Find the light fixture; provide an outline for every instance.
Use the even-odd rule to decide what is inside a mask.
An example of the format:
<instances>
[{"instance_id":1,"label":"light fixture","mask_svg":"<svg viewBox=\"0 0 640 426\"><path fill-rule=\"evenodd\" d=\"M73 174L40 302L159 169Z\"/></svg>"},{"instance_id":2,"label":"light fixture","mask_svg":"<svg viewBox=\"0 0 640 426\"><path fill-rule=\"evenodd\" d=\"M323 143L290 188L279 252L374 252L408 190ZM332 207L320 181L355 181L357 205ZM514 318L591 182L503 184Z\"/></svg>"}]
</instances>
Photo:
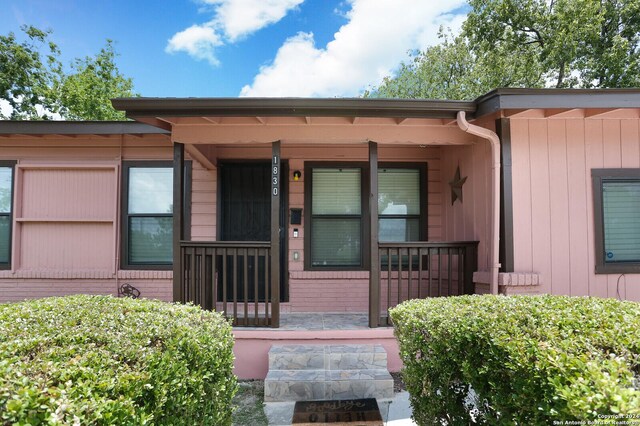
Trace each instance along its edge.
<instances>
[{"instance_id":1,"label":"light fixture","mask_svg":"<svg viewBox=\"0 0 640 426\"><path fill-rule=\"evenodd\" d=\"M293 179L294 181L298 181L301 177L301 172L298 170L297 170L293 172Z\"/></svg>"}]
</instances>

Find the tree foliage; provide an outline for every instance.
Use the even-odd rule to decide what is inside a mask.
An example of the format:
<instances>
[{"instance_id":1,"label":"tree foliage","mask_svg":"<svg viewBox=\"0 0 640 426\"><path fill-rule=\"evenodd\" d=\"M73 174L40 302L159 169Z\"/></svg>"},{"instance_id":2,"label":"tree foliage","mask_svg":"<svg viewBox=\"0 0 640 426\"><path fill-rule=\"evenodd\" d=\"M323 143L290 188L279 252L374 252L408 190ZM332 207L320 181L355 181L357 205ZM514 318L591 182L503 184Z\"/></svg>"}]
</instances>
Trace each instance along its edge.
<instances>
[{"instance_id":1,"label":"tree foliage","mask_svg":"<svg viewBox=\"0 0 640 426\"><path fill-rule=\"evenodd\" d=\"M124 120L124 112L116 111L109 102L111 98L132 96L133 86L132 79L121 74L115 63L115 54L112 40L107 40L106 46L93 58L76 59L72 67L73 73L62 76L59 92L62 114L68 119L79 120L83 119L104 120Z\"/></svg>"},{"instance_id":2,"label":"tree foliage","mask_svg":"<svg viewBox=\"0 0 640 426\"><path fill-rule=\"evenodd\" d=\"M640 87L640 3L636 0L469 0L470 11L459 36L440 33L441 43L413 54L410 62L401 64L396 75L385 78L379 86L364 96L427 98L471 99L497 87L540 87L579 88Z\"/></svg>"},{"instance_id":3,"label":"tree foliage","mask_svg":"<svg viewBox=\"0 0 640 426\"><path fill-rule=\"evenodd\" d=\"M116 54L112 40L107 40L106 45L95 56L74 60L69 70L65 70L60 60L61 51L55 43L50 40L51 31L43 31L32 26L22 26L26 39L20 43L12 32L5 36L0 35L0 101L4 101L8 106L8 113L0 110L0 119L25 120L44 120L58 118L73 120L125 120L124 113L114 110L110 102L110 98L135 96L132 80L124 76L119 70L115 62Z\"/></svg>"},{"instance_id":4,"label":"tree foliage","mask_svg":"<svg viewBox=\"0 0 640 426\"><path fill-rule=\"evenodd\" d=\"M8 103L11 112L8 116L0 113L0 119L26 119L30 118L45 119L50 118L46 111L55 112L57 107L53 93L53 88L58 77L61 73L61 66L58 60L60 52L57 46L48 40L49 32L43 31L31 26L21 27L27 38L26 42L18 43L15 34L11 32L5 36L0 34L0 98Z\"/></svg>"}]
</instances>

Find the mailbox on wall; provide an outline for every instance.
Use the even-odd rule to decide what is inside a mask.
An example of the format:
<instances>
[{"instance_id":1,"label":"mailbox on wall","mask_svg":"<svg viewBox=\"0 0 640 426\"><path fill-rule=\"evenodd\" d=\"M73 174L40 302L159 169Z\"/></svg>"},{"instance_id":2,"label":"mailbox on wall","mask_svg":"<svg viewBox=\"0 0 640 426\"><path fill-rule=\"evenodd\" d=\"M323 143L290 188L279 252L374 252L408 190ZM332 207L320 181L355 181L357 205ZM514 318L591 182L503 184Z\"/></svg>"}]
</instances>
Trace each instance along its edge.
<instances>
[{"instance_id":1,"label":"mailbox on wall","mask_svg":"<svg viewBox=\"0 0 640 426\"><path fill-rule=\"evenodd\" d=\"M290 224L293 225L301 225L302 221L302 209L294 208L295 209L290 209Z\"/></svg>"}]
</instances>

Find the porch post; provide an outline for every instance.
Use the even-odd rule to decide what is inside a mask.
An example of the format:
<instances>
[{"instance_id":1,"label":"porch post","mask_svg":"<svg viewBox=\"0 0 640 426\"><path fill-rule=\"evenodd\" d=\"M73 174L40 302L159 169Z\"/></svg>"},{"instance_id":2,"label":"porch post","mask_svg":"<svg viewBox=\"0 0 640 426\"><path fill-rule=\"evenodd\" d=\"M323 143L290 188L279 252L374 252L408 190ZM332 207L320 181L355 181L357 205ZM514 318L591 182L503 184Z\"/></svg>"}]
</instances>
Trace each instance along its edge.
<instances>
[{"instance_id":1,"label":"porch post","mask_svg":"<svg viewBox=\"0 0 640 426\"><path fill-rule=\"evenodd\" d=\"M173 302L185 302L184 297L182 281L182 262L180 246L180 242L184 237L184 219L183 215L184 195L184 144L175 142L173 152Z\"/></svg>"},{"instance_id":2,"label":"porch post","mask_svg":"<svg viewBox=\"0 0 640 426\"><path fill-rule=\"evenodd\" d=\"M380 265L378 240L378 156L377 143L369 141L369 168L370 174L369 178L370 184L369 204L370 218L370 230L370 268L369 291L369 327L374 328L379 326L380 316Z\"/></svg>"},{"instance_id":3,"label":"porch post","mask_svg":"<svg viewBox=\"0 0 640 426\"><path fill-rule=\"evenodd\" d=\"M280 146L280 141L272 142L272 150L271 169L272 173L271 198L271 258L270 266L271 272L271 315L272 313L271 325L274 329L279 327L279 312L280 290L280 199L281 179L287 178L281 175Z\"/></svg>"}]
</instances>

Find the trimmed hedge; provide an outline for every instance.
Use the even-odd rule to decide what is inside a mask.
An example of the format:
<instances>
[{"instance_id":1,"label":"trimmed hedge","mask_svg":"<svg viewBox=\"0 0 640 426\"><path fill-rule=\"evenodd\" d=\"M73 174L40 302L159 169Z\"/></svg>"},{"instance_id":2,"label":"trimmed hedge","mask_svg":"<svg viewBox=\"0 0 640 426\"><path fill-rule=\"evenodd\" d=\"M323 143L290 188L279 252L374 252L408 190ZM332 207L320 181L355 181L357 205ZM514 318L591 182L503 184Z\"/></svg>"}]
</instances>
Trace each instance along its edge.
<instances>
[{"instance_id":1,"label":"trimmed hedge","mask_svg":"<svg viewBox=\"0 0 640 426\"><path fill-rule=\"evenodd\" d=\"M218 314L202 310L198 307L172 304L156 301L85 295L35 300L20 303L0 305L0 424L121 424L125 425L158 424L184 425L203 424L227 425L231 423L231 400L236 390L236 379L233 375L233 339L229 323Z\"/></svg>"},{"instance_id":2,"label":"trimmed hedge","mask_svg":"<svg viewBox=\"0 0 640 426\"><path fill-rule=\"evenodd\" d=\"M403 377L410 395L414 418L418 424L550 424L554 421L575 420L606 422L612 423L640 419L640 304L612 299L578 298L559 296L462 296L408 301L391 310L390 314L394 324L404 366Z\"/></svg>"}]
</instances>

